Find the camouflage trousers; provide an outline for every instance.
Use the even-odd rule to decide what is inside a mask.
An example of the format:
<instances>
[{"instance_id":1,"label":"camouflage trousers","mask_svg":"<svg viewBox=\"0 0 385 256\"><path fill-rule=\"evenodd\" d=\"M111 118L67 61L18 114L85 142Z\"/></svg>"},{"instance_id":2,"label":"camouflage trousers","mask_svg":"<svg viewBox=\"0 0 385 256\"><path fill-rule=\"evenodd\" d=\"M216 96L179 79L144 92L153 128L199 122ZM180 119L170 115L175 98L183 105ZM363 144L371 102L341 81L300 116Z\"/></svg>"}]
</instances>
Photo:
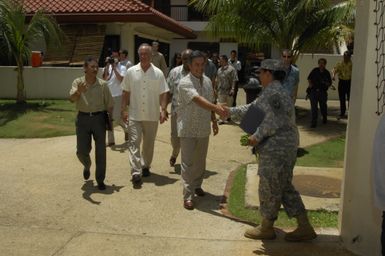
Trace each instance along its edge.
<instances>
[{"instance_id":1,"label":"camouflage trousers","mask_svg":"<svg viewBox=\"0 0 385 256\"><path fill-rule=\"evenodd\" d=\"M305 212L305 208L299 193L295 189L292 183L293 171L296 159L296 150L285 155L285 157L266 153L259 155L259 166L258 173L260 177L259 186L260 212L262 217L270 220L274 220L277 218L281 203L289 217L297 216Z\"/></svg>"}]
</instances>

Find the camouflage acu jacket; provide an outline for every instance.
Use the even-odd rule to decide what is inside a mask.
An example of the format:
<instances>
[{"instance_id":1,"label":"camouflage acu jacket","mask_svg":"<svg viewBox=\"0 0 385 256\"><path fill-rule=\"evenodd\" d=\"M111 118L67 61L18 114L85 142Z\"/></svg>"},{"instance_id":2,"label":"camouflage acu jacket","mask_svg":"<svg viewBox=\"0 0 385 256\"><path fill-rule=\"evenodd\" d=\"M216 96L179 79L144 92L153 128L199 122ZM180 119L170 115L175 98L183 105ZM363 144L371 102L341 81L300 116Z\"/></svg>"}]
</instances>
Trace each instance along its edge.
<instances>
[{"instance_id":1,"label":"camouflage acu jacket","mask_svg":"<svg viewBox=\"0 0 385 256\"><path fill-rule=\"evenodd\" d=\"M230 108L231 117L235 120L240 120L247 111L251 104L254 104L265 112L265 116L262 122L259 126L254 134L258 141L257 151L261 154L274 152L275 155L281 155L283 156L287 154L287 150L297 150L298 142L298 130L294 122L292 117L294 114L294 107L290 97L282 86L280 82L274 80L272 83L263 89L259 97L251 103L247 105Z\"/></svg>"}]
</instances>

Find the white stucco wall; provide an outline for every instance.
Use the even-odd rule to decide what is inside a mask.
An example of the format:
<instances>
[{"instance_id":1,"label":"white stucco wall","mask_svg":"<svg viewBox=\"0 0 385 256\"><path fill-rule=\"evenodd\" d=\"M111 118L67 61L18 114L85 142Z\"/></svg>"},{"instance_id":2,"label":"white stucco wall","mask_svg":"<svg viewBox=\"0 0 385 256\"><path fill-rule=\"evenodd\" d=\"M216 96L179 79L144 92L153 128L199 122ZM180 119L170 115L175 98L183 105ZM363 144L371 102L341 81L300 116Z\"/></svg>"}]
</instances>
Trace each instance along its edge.
<instances>
[{"instance_id":1,"label":"white stucco wall","mask_svg":"<svg viewBox=\"0 0 385 256\"><path fill-rule=\"evenodd\" d=\"M27 94L27 98L63 98L67 97L68 91L67 92L68 87L74 78L82 74L82 68L56 67L44 67L34 68L27 66L25 69L25 79ZM298 93L298 98L304 98L307 85L307 77L312 68L316 67L318 59L322 57L327 59L328 62L327 67L330 71L336 62L341 60L342 57L337 55L313 55L307 54L299 57L297 64L300 69L300 83ZM14 67L0 67L0 72L3 82L1 83L0 98L13 98L16 94L16 72L14 71ZM174 53L183 51L187 46L188 40L173 40L171 43L170 56L174 56ZM225 54L229 56L232 49L237 49L237 45L234 43L220 43L220 54ZM329 90L329 99L338 99L337 91L333 91ZM129 50L129 56L133 58L133 47L127 47ZM337 80L335 84L337 87ZM127 46L133 45L132 43Z\"/></svg>"},{"instance_id":2,"label":"white stucco wall","mask_svg":"<svg viewBox=\"0 0 385 256\"><path fill-rule=\"evenodd\" d=\"M342 194L340 217L340 228L342 240L346 248L360 255L371 256L376 256L381 255L380 250L380 232L381 226L380 211L374 207L373 201L371 175L372 161L372 144L375 131L378 123L379 117L375 114L377 101L376 82L375 47L376 47L375 28L374 1L357 0L357 12L355 32L355 42L352 84L347 136L347 141L345 153L345 165Z\"/></svg>"},{"instance_id":3,"label":"white stucco wall","mask_svg":"<svg viewBox=\"0 0 385 256\"><path fill-rule=\"evenodd\" d=\"M63 99L68 98L72 82L75 78L83 75L83 68L41 67L37 68L25 67L24 74L26 95L28 99L44 98L55 99ZM0 93L0 98L15 98L16 94L16 89L17 75L15 70L14 72L15 67L2 67L0 69L0 77L2 77ZM98 75L101 77L101 74ZM101 73L100 69L99 73Z\"/></svg>"},{"instance_id":4,"label":"white stucco wall","mask_svg":"<svg viewBox=\"0 0 385 256\"><path fill-rule=\"evenodd\" d=\"M339 55L319 54L304 54L300 55L296 63L300 71L300 81L298 91L297 98L304 99L306 95L306 89L308 86L308 82L307 78L312 69L318 66L318 58L325 58L327 61L326 69L327 69L331 72L336 63L342 61L343 57ZM338 91L334 90L335 91L328 89L328 100L338 100ZM338 80L337 77L333 84L338 89Z\"/></svg>"}]
</instances>

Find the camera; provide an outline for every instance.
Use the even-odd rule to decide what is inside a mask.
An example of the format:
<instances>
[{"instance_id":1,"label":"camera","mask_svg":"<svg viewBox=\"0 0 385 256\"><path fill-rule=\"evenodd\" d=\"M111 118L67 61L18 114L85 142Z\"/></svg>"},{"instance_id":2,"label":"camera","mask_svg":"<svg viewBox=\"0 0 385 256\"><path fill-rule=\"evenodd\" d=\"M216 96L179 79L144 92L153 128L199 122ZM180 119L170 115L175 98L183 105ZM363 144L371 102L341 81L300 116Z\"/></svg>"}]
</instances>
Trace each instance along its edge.
<instances>
[{"instance_id":1,"label":"camera","mask_svg":"<svg viewBox=\"0 0 385 256\"><path fill-rule=\"evenodd\" d=\"M110 64L118 63L118 59L117 59L112 56L108 57L107 56L106 62Z\"/></svg>"}]
</instances>

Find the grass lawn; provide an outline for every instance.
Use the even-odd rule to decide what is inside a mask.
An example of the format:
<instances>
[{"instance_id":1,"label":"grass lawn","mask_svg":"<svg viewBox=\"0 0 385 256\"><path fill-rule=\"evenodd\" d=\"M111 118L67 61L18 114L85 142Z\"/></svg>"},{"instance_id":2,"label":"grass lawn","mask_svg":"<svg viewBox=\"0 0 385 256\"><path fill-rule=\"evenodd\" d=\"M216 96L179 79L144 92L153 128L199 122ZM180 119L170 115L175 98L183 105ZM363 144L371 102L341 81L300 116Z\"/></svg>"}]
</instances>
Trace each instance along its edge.
<instances>
[{"instance_id":1,"label":"grass lawn","mask_svg":"<svg viewBox=\"0 0 385 256\"><path fill-rule=\"evenodd\" d=\"M40 138L71 135L75 134L75 125L74 123L76 114L74 104L66 100L28 100L26 104L16 104L14 100L0 100L0 138Z\"/></svg>"},{"instance_id":2,"label":"grass lawn","mask_svg":"<svg viewBox=\"0 0 385 256\"><path fill-rule=\"evenodd\" d=\"M231 213L235 216L241 219L254 223L259 224L260 222L260 216L258 211L254 209L249 209L244 207L245 203L245 192L246 170L246 166L242 166L237 172L234 178L230 194L228 201L228 208ZM337 227L338 221L338 213L334 212L318 211L308 211L308 214L310 221L314 227ZM278 218L274 225L281 227L296 227L296 219L289 219L284 211L280 210Z\"/></svg>"},{"instance_id":3,"label":"grass lawn","mask_svg":"<svg viewBox=\"0 0 385 256\"><path fill-rule=\"evenodd\" d=\"M324 167L335 167L342 168L344 163L345 138L345 136L327 141L323 143L311 146L304 149L300 149L300 151L303 156L297 158L296 165L301 166Z\"/></svg>"},{"instance_id":4,"label":"grass lawn","mask_svg":"<svg viewBox=\"0 0 385 256\"><path fill-rule=\"evenodd\" d=\"M298 157L296 165L302 166L325 167L343 167L343 163L345 144L345 137L341 137L319 144L301 150L301 157ZM228 202L228 208L231 213L238 218L258 224L260 221L260 216L257 210L245 208L245 193L246 171L246 166L242 166L237 172L234 178ZM336 212L318 211L307 211L311 222L316 227L337 227L338 219L338 215ZM278 219L275 224L281 227L292 227L297 225L295 219L289 219L284 211L281 209Z\"/></svg>"}]
</instances>

